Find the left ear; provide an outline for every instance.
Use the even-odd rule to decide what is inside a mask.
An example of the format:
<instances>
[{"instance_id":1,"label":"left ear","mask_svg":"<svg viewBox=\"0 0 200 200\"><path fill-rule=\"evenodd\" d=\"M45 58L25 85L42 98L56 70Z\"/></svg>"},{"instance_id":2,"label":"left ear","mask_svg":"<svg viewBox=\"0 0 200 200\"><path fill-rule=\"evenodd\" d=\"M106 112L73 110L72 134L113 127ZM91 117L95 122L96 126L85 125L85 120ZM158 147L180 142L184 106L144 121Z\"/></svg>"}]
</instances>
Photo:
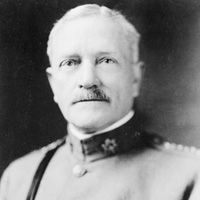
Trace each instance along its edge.
<instances>
[{"instance_id":1,"label":"left ear","mask_svg":"<svg viewBox=\"0 0 200 200\"><path fill-rule=\"evenodd\" d=\"M140 61L140 62L135 63L133 66L133 96L134 98L138 96L139 94L141 83L144 72L145 66L144 68L144 63Z\"/></svg>"}]
</instances>

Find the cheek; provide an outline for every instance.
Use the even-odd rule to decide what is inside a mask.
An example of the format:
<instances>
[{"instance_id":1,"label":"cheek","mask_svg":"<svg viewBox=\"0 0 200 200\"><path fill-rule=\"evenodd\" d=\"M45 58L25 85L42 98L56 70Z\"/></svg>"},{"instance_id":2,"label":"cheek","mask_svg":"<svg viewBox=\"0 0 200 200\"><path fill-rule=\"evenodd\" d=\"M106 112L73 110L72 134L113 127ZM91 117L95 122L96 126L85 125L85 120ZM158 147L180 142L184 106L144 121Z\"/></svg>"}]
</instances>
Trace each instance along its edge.
<instances>
[{"instance_id":1,"label":"cheek","mask_svg":"<svg viewBox=\"0 0 200 200\"><path fill-rule=\"evenodd\" d=\"M59 76L55 76L54 79L54 93L58 98L58 99L62 101L64 97L65 98L67 99L68 95L70 97L71 92L72 94L72 87L73 89L72 84L73 84L71 80L65 76L61 75Z\"/></svg>"},{"instance_id":2,"label":"cheek","mask_svg":"<svg viewBox=\"0 0 200 200\"><path fill-rule=\"evenodd\" d=\"M112 91L113 91L119 95L120 96L124 96L125 94L127 95L128 93L130 97L132 91L133 85L133 81L129 75L125 74L119 74L121 75L111 78L108 84L111 90Z\"/></svg>"},{"instance_id":3,"label":"cheek","mask_svg":"<svg viewBox=\"0 0 200 200\"><path fill-rule=\"evenodd\" d=\"M117 102L115 102L116 106L129 107L132 106L133 102L133 90L132 83L126 79L125 80L121 79L121 82L118 82L118 85L117 83L115 93L116 97L115 100L117 100Z\"/></svg>"}]
</instances>

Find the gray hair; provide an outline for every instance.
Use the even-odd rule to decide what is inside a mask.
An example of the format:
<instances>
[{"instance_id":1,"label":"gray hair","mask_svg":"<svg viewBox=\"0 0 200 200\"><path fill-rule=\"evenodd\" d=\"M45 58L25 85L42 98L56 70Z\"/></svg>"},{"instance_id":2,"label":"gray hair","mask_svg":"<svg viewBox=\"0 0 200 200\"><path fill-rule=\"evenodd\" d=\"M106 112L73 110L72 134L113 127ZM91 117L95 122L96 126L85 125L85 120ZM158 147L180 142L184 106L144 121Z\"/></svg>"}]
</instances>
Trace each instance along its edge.
<instances>
[{"instance_id":1,"label":"gray hair","mask_svg":"<svg viewBox=\"0 0 200 200\"><path fill-rule=\"evenodd\" d=\"M52 47L53 39L61 26L62 26L67 22L78 18L95 15L101 15L112 18L112 19L117 21L119 25L120 24L130 48L133 60L133 62L137 62L139 59L139 45L140 35L137 31L135 27L127 20L125 16L120 13L119 11L113 10L110 9L104 6L100 6L96 4L88 4L84 5L78 6L66 12L64 16L54 24L54 26L50 33L49 38L47 45L47 54L49 57L50 62L51 62L50 57L52 54Z\"/></svg>"}]
</instances>

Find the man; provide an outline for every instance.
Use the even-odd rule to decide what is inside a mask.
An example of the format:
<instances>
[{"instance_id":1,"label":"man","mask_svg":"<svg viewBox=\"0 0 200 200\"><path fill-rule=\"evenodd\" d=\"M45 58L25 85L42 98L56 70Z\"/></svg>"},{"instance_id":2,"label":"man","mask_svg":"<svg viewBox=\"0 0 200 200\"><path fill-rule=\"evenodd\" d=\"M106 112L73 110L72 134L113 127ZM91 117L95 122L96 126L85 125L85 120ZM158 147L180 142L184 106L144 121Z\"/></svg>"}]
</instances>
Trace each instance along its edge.
<instances>
[{"instance_id":1,"label":"man","mask_svg":"<svg viewBox=\"0 0 200 200\"><path fill-rule=\"evenodd\" d=\"M165 142L158 136L147 133L139 129L134 111L132 109L135 97L139 94L142 70L142 64L139 60L138 45L140 36L136 29L120 13L99 5L84 5L75 8L66 13L56 24L50 34L47 51L51 65L46 71L54 95L54 99L68 123L66 138L50 145L43 149L32 153L12 163L5 172L2 181L0 193L0 200L36 199L41 200L47 199L66 200L85 199L83 200L119 200L196 200L200 200L200 160L198 156L199 152L194 147L190 148Z\"/></svg>"}]
</instances>

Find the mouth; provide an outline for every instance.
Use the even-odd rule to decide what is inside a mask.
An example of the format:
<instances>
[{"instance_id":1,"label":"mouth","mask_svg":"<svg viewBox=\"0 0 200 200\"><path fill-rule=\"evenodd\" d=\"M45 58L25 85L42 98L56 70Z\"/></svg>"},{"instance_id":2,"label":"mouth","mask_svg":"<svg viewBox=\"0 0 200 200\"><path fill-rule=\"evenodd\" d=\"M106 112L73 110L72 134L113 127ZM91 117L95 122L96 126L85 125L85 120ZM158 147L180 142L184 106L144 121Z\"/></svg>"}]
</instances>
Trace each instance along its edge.
<instances>
[{"instance_id":1,"label":"mouth","mask_svg":"<svg viewBox=\"0 0 200 200\"><path fill-rule=\"evenodd\" d=\"M74 101L73 104L75 104L85 102L109 102L109 100L107 99L80 99L82 100Z\"/></svg>"}]
</instances>

